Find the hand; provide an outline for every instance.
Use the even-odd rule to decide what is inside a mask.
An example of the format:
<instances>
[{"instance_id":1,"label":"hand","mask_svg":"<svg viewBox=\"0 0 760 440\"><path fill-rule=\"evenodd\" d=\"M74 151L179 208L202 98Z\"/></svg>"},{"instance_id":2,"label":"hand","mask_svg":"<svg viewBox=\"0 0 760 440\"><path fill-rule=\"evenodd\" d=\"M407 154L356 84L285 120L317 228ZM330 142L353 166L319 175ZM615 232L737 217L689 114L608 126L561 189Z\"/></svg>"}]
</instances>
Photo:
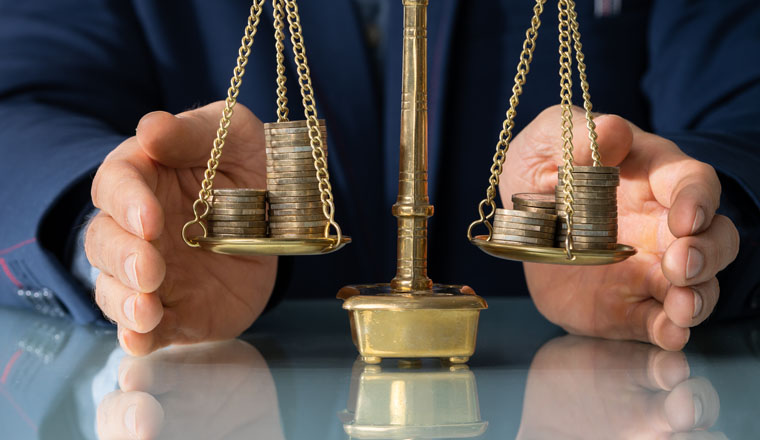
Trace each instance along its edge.
<instances>
[{"instance_id":1,"label":"hand","mask_svg":"<svg viewBox=\"0 0 760 440\"><path fill-rule=\"evenodd\" d=\"M565 336L550 341L541 348L534 358L527 379L521 424L517 438L590 439L727 439L723 433L706 432L718 419L720 408L719 398L711 383L703 378L690 378L690 369L685 355L680 352L667 352L655 347L635 342L608 341L571 336Z\"/></svg>"},{"instance_id":2,"label":"hand","mask_svg":"<svg viewBox=\"0 0 760 440\"><path fill-rule=\"evenodd\" d=\"M620 117L605 114L596 118L599 147L604 165L621 167L618 194L619 229L618 242L636 247L639 253L624 262L608 266L581 267L523 264L528 286L539 311L551 321L574 334L646 341L669 350L680 350L689 339L689 328L705 321L718 302L719 288L716 274L736 258L739 245L738 233L730 219L716 214L721 190L718 178L712 167L688 157L671 141L643 131ZM561 162L561 135L559 106L544 111L515 138L508 154L500 185L501 197L507 207L511 207L511 194L525 192L553 193L557 180L557 167ZM584 114L580 108L574 108L574 126L575 164L591 165L589 144Z\"/></svg>"},{"instance_id":3,"label":"hand","mask_svg":"<svg viewBox=\"0 0 760 440\"><path fill-rule=\"evenodd\" d=\"M242 340L222 342L166 349L142 358L125 357L119 366L119 389L104 397L97 408L97 433L100 440L157 438L166 439L200 439L245 438L284 439L281 424L275 384L265 361L255 348Z\"/></svg>"},{"instance_id":4,"label":"hand","mask_svg":"<svg viewBox=\"0 0 760 440\"><path fill-rule=\"evenodd\" d=\"M92 188L93 203L102 210L88 226L85 245L89 261L102 272L96 282L96 302L105 315L117 323L119 340L124 350L133 355L143 355L167 345L233 338L249 327L264 309L272 290L276 273L276 257L244 257L219 255L188 247L181 238L181 228L191 217L191 206L196 199L224 104L219 102L175 116L164 112L154 112L143 117L138 126L136 136L128 139L108 155L96 174ZM238 104L214 183L215 187L265 188L265 155L263 125L249 110Z\"/></svg>"}]
</instances>

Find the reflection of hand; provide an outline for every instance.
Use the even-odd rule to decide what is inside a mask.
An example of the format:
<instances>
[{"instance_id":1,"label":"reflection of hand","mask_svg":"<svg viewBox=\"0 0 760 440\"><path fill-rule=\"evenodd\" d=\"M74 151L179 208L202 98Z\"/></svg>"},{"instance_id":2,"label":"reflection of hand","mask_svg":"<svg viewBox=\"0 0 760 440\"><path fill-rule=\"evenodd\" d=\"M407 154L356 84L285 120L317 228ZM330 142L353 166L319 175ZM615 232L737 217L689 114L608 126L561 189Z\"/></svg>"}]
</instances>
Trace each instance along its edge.
<instances>
[{"instance_id":1,"label":"reflection of hand","mask_svg":"<svg viewBox=\"0 0 760 440\"><path fill-rule=\"evenodd\" d=\"M86 248L89 261L101 271L96 287L96 301L105 314L119 324L119 339L123 348L132 355L143 355L166 345L232 338L244 331L263 310L273 287L276 267L276 257L252 258L216 255L187 247L180 234L181 227L191 218L191 207L198 194L224 104L219 102L175 116L162 112L154 112L143 117L138 126L136 136L126 140L108 156L97 172L92 188L93 202L101 211L88 226ZM262 123L245 107L238 105L215 179L215 187L265 187L265 155Z\"/></svg>"},{"instance_id":2,"label":"reflection of hand","mask_svg":"<svg viewBox=\"0 0 760 440\"><path fill-rule=\"evenodd\" d=\"M685 355L680 352L668 352L655 347L634 342L611 341L572 336L565 336L553 340L544 345L535 356L529 372L518 439L570 438L577 439L726 439L723 434L692 430L707 429L717 421L720 405L718 396L710 382L702 378L689 378L690 372Z\"/></svg>"},{"instance_id":3,"label":"reflection of hand","mask_svg":"<svg viewBox=\"0 0 760 440\"><path fill-rule=\"evenodd\" d=\"M632 245L639 250L635 256L620 264L583 268L524 264L528 285L537 307L548 319L575 334L647 341L666 349L677 350L683 347L689 338L689 327L699 324L711 313L718 299L719 289L716 274L736 258L739 243L738 234L730 219L714 213L718 206L721 186L712 167L688 157L673 142L641 130L619 117L607 115L597 118L600 151L604 165L618 165L621 170L621 181L618 193L619 242ZM552 107L541 114L515 138L508 155L500 187L502 199L509 208L512 193L529 192L553 193L557 180L557 166L561 161L559 107ZM577 164L587 165L591 162L584 114L576 107L574 118L575 157Z\"/></svg>"},{"instance_id":4,"label":"reflection of hand","mask_svg":"<svg viewBox=\"0 0 760 440\"><path fill-rule=\"evenodd\" d=\"M100 440L160 438L165 439L263 438L274 439L283 438L275 387L266 363L256 349L241 340L168 348L143 358L125 357L119 368L119 381L120 389L106 396L98 407L97 427Z\"/></svg>"}]
</instances>

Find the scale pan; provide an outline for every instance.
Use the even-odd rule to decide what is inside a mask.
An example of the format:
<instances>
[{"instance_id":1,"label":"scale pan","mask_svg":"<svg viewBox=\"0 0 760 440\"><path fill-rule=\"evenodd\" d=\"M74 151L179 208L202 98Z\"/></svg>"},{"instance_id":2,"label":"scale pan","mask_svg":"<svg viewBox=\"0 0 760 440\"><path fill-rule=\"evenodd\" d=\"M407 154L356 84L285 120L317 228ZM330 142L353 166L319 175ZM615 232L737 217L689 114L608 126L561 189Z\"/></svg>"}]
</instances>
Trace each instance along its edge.
<instances>
[{"instance_id":1,"label":"scale pan","mask_svg":"<svg viewBox=\"0 0 760 440\"><path fill-rule=\"evenodd\" d=\"M618 244L615 250L584 250L577 249L573 251L574 260L568 259L564 248L545 247L504 243L488 241L486 235L480 235L470 240L473 244L489 255L499 258L518 261L549 264L572 265L601 265L618 263L634 255L636 251L632 246Z\"/></svg>"},{"instance_id":2,"label":"scale pan","mask_svg":"<svg viewBox=\"0 0 760 440\"><path fill-rule=\"evenodd\" d=\"M335 245L337 237L308 239L292 238L271 238L267 237L255 238L200 237L194 238L201 248L220 254L254 256L275 255L286 256L327 254L338 250L351 242L351 238L344 235L340 243Z\"/></svg>"}]
</instances>

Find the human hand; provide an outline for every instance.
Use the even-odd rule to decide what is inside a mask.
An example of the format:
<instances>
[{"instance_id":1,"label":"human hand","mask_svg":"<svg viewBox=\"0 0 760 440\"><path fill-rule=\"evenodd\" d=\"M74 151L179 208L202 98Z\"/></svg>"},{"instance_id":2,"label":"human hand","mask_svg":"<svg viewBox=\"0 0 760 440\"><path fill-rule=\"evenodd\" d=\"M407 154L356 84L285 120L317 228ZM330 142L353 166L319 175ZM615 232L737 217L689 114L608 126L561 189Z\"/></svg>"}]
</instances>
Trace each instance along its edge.
<instances>
[{"instance_id":1,"label":"human hand","mask_svg":"<svg viewBox=\"0 0 760 440\"><path fill-rule=\"evenodd\" d=\"M154 112L142 117L135 136L126 140L108 155L96 174L92 188L93 203L102 211L88 225L85 243L88 260L101 271L96 284L95 299L104 314L117 323L120 345L130 354L143 355L167 345L233 338L249 327L264 309L273 288L277 263L276 257L244 257L219 255L187 247L181 236L181 228L191 217L191 207L197 197L224 104L219 102L175 116L164 112ZM265 188L265 155L263 125L248 109L238 104L215 179L215 187Z\"/></svg>"},{"instance_id":2,"label":"human hand","mask_svg":"<svg viewBox=\"0 0 760 440\"><path fill-rule=\"evenodd\" d=\"M525 263L524 268L529 289L539 311L548 319L573 334L645 341L669 350L680 350L689 339L691 327L703 322L714 309L719 297L719 286L715 275L736 258L739 246L738 232L729 218L716 214L721 190L718 178L712 167L688 157L671 141L644 131L616 115L596 116L598 142L604 166L620 166L620 186L618 190L618 242L634 246L638 251L636 255L619 264L589 267L558 266ZM514 138L508 153L499 191L506 207L511 207L511 194L526 192L553 193L557 180L557 165L561 164L560 109L557 105L544 111ZM576 106L573 119L574 127L575 162L579 165L591 165L584 112Z\"/></svg>"},{"instance_id":3,"label":"human hand","mask_svg":"<svg viewBox=\"0 0 760 440\"><path fill-rule=\"evenodd\" d=\"M247 438L284 439L281 424L275 384L265 360L254 347L243 341L228 341L165 349L141 358L124 357L119 366L119 389L104 397L97 408L97 433L100 440L133 439L198 439Z\"/></svg>"},{"instance_id":4,"label":"human hand","mask_svg":"<svg viewBox=\"0 0 760 440\"><path fill-rule=\"evenodd\" d=\"M517 438L592 439L727 439L723 433L705 431L717 421L720 410L719 398L712 384L704 378L690 378L690 369L685 355L680 352L671 352L636 342L611 341L572 336L565 336L550 341L539 350L532 363L527 381L520 429Z\"/></svg>"}]
</instances>

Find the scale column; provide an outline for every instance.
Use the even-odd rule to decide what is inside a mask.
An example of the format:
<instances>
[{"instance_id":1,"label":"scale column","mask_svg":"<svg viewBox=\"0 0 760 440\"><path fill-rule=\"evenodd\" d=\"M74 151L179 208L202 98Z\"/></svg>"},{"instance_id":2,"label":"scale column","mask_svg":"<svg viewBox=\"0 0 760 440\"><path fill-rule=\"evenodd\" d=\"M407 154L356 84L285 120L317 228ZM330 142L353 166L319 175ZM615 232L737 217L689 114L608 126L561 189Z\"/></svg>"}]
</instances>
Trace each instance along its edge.
<instances>
[{"instance_id":1,"label":"scale column","mask_svg":"<svg viewBox=\"0 0 760 440\"><path fill-rule=\"evenodd\" d=\"M392 213L398 219L397 272L391 283L392 290L398 292L431 291L433 283L427 275L427 218L433 215L433 206L429 204L427 181L427 12L428 0L403 0L404 10L403 55L400 144L399 192L396 204L392 207Z\"/></svg>"}]
</instances>

